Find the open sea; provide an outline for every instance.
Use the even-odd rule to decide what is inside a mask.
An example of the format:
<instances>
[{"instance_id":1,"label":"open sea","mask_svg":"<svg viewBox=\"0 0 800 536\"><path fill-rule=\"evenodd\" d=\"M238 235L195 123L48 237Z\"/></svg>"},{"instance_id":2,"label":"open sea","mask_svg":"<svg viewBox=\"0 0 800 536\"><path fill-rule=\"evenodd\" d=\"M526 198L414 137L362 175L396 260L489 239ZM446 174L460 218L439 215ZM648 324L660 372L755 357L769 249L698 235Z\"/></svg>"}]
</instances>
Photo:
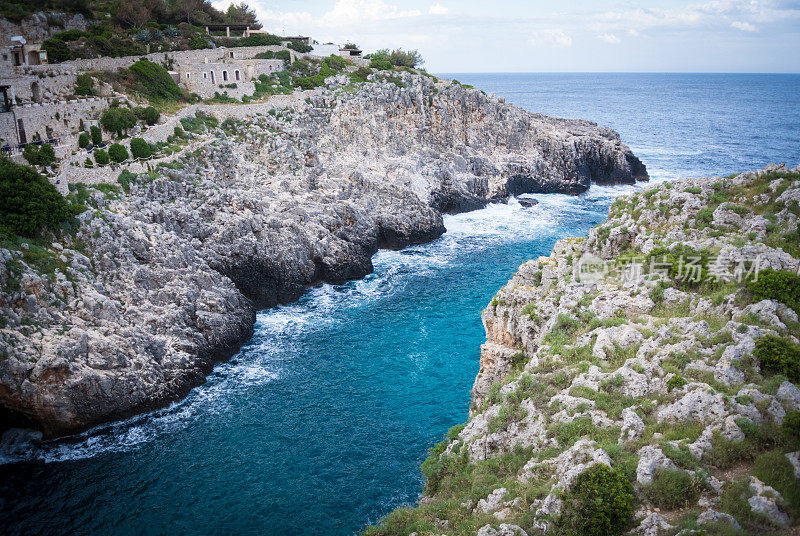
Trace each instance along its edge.
<instances>
[{"instance_id":1,"label":"open sea","mask_svg":"<svg viewBox=\"0 0 800 536\"><path fill-rule=\"evenodd\" d=\"M478 369L479 347L485 338L478 313L524 260L548 254L557 238L583 234L605 219L612 198L637 186L594 187L581 196L539 195L540 204L528 210L513 202L446 218L447 233L435 242L398 251L380 251L374 259L375 272L359 282L314 287L298 302L259 313L254 338L229 362L217 366L208 381L172 407L99 428L68 439L40 444L3 442L0 446L0 526L4 535L53 534L190 534L351 535L398 506L415 502L423 483L418 468L428 448L441 439L448 428L466 420L470 389ZM520 107L555 116L589 119L615 129L647 166L653 180L717 175L758 168L772 162L800 163L800 75L644 74L451 74L447 76L505 98Z\"/></svg>"}]
</instances>

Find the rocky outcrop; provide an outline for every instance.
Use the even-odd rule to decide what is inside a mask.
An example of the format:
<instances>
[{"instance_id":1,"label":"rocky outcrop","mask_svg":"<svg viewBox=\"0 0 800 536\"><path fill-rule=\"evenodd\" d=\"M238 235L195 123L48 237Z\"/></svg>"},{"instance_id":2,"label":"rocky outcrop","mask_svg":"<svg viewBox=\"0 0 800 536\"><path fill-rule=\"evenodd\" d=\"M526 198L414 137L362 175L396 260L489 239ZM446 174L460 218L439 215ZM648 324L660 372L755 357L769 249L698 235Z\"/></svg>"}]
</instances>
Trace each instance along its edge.
<instances>
[{"instance_id":1,"label":"rocky outcrop","mask_svg":"<svg viewBox=\"0 0 800 536\"><path fill-rule=\"evenodd\" d=\"M376 527L373 534L402 533L403 522L415 526L433 512L453 527L448 536L474 534L472 527L484 524L487 513L503 511L502 522L514 523L530 534L573 533L560 524L565 500L578 476L597 464L605 465L631 481L638 508L628 524L634 534L794 534L798 519L798 469L800 346L796 288L800 263L797 228L800 217L800 168L772 167L732 177L673 181L616 199L607 221L582 238L568 238L557 242L551 255L524 263L481 314L486 332L468 423L453 429L422 466L428 480L420 506ZM758 344L767 335L787 348L759 354ZM486 497L476 504L467 498L475 487ZM784 271L777 285L767 270ZM597 487L597 502L606 501L601 485ZM782 366L768 359L780 353Z\"/></svg>"},{"instance_id":2,"label":"rocky outcrop","mask_svg":"<svg viewBox=\"0 0 800 536\"><path fill-rule=\"evenodd\" d=\"M119 184L74 188L72 193L90 208L80 216L80 229L49 244L21 241L0 251L0 403L3 425L32 426L51 436L77 431L101 422L164 405L201 383L214 363L230 356L251 333L256 310L297 299L308 285L358 278L372 271L371 256L380 248L399 248L437 238L445 231L440 213L473 209L517 191L581 191L592 182L631 182L644 175L644 168L614 132L587 122L553 119L529 113L457 85L403 73L400 83L378 81L353 88L348 79L330 81L330 86L298 109L248 106L244 115L212 129L213 121L200 118L185 127L196 132L198 149L176 162L135 177L124 176ZM523 188L507 186L523 175L530 182Z\"/></svg>"}]
</instances>

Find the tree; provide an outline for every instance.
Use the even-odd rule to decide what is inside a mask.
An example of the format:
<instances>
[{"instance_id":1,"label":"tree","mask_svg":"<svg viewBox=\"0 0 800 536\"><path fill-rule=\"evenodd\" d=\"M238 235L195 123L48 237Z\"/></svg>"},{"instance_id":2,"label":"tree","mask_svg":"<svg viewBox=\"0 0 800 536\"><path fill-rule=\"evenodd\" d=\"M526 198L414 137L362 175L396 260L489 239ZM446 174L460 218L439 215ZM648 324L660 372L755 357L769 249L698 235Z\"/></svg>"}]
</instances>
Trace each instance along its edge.
<instances>
[{"instance_id":1,"label":"tree","mask_svg":"<svg viewBox=\"0 0 800 536\"><path fill-rule=\"evenodd\" d=\"M123 162L129 158L129 155L127 150L122 144L118 143L113 143L109 148L108 153L110 157L114 162L119 163Z\"/></svg>"},{"instance_id":2,"label":"tree","mask_svg":"<svg viewBox=\"0 0 800 536\"><path fill-rule=\"evenodd\" d=\"M254 9L252 9L244 2L237 5L233 4L230 5L225 13L224 22L238 24L247 24L255 29L259 29L263 26L258 21L257 16Z\"/></svg>"},{"instance_id":3,"label":"tree","mask_svg":"<svg viewBox=\"0 0 800 536\"><path fill-rule=\"evenodd\" d=\"M111 108L103 112L101 116L100 123L107 131L115 133L121 137L126 130L135 126L137 121L136 117L133 111L128 108L119 107L117 108Z\"/></svg>"},{"instance_id":4,"label":"tree","mask_svg":"<svg viewBox=\"0 0 800 536\"><path fill-rule=\"evenodd\" d=\"M83 149L87 148L90 143L90 139L89 135L85 132L83 132L79 135L78 142L79 148Z\"/></svg>"},{"instance_id":5,"label":"tree","mask_svg":"<svg viewBox=\"0 0 800 536\"><path fill-rule=\"evenodd\" d=\"M142 26L152 18L152 9L149 2L142 0L136 0L134 1L122 2L119 6L116 12L116 17L118 21L130 27L137 28Z\"/></svg>"},{"instance_id":6,"label":"tree","mask_svg":"<svg viewBox=\"0 0 800 536\"><path fill-rule=\"evenodd\" d=\"M37 237L48 229L53 230L74 217L82 207L71 205L55 188L48 180L31 167L16 164L4 158L0 158L0 228L12 234L28 237Z\"/></svg>"},{"instance_id":7,"label":"tree","mask_svg":"<svg viewBox=\"0 0 800 536\"><path fill-rule=\"evenodd\" d=\"M71 58L71 52L69 47L63 40L55 38L44 40L41 46L41 49L47 52L48 61L52 63L57 63L70 60Z\"/></svg>"},{"instance_id":8,"label":"tree","mask_svg":"<svg viewBox=\"0 0 800 536\"><path fill-rule=\"evenodd\" d=\"M95 126L90 126L90 132L93 145L98 145L102 143L102 133L99 127Z\"/></svg>"},{"instance_id":9,"label":"tree","mask_svg":"<svg viewBox=\"0 0 800 536\"><path fill-rule=\"evenodd\" d=\"M106 165L110 162L110 158L108 152L102 149L95 149L94 154L95 162L100 166Z\"/></svg>"},{"instance_id":10,"label":"tree","mask_svg":"<svg viewBox=\"0 0 800 536\"><path fill-rule=\"evenodd\" d=\"M55 151L51 145L45 144L39 146L31 144L27 144L23 150L23 158L32 165L48 166L56 161Z\"/></svg>"},{"instance_id":11,"label":"tree","mask_svg":"<svg viewBox=\"0 0 800 536\"><path fill-rule=\"evenodd\" d=\"M131 152L134 158L146 158L152 155L152 151L150 146L144 139L136 137L132 139L130 144Z\"/></svg>"},{"instance_id":12,"label":"tree","mask_svg":"<svg viewBox=\"0 0 800 536\"><path fill-rule=\"evenodd\" d=\"M146 107L135 107L134 112L138 119L144 122L148 125L155 125L158 121L160 117L160 112L155 108L151 106Z\"/></svg>"}]
</instances>

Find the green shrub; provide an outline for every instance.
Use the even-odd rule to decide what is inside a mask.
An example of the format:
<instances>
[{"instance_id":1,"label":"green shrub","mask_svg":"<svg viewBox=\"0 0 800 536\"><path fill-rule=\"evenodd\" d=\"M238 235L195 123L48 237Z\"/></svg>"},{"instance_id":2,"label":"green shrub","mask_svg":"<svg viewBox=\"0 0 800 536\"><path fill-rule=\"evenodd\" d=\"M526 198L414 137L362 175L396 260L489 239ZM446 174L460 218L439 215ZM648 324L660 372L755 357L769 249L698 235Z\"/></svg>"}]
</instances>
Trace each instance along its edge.
<instances>
[{"instance_id":1,"label":"green shrub","mask_svg":"<svg viewBox=\"0 0 800 536\"><path fill-rule=\"evenodd\" d=\"M138 119L142 121L148 125L155 125L158 121L160 117L160 113L157 109L152 106L146 107L136 107L133 109L134 113Z\"/></svg>"},{"instance_id":2,"label":"green shrub","mask_svg":"<svg viewBox=\"0 0 800 536\"><path fill-rule=\"evenodd\" d=\"M346 60L340 56L336 55L331 55L322 61L327 65L334 71L340 71L345 68L346 64Z\"/></svg>"},{"instance_id":3,"label":"green shrub","mask_svg":"<svg viewBox=\"0 0 800 536\"><path fill-rule=\"evenodd\" d=\"M313 46L304 43L294 42L290 42L287 46L287 48L291 49L304 54L309 52L313 50Z\"/></svg>"},{"instance_id":4,"label":"green shrub","mask_svg":"<svg viewBox=\"0 0 800 536\"><path fill-rule=\"evenodd\" d=\"M753 354L760 362L763 369L766 371L787 376L791 381L796 382L800 381L800 347L789 340L785 338L773 335L766 335L758 340Z\"/></svg>"},{"instance_id":5,"label":"green shrub","mask_svg":"<svg viewBox=\"0 0 800 536\"><path fill-rule=\"evenodd\" d=\"M91 126L90 131L92 142L95 145L102 143L102 133L100 128L96 126Z\"/></svg>"},{"instance_id":6,"label":"green shrub","mask_svg":"<svg viewBox=\"0 0 800 536\"><path fill-rule=\"evenodd\" d=\"M794 469L791 463L781 450L774 450L772 451L763 453L756 457L754 464L753 474L763 482L772 487L782 495L784 499L792 508L796 513L800 513L800 479L796 478L794 473Z\"/></svg>"},{"instance_id":7,"label":"green shrub","mask_svg":"<svg viewBox=\"0 0 800 536\"><path fill-rule=\"evenodd\" d=\"M556 523L558 533L563 534L589 536L607 536L623 534L630 524L636 502L632 484L620 471L613 470L603 464L597 464L580 474L573 485L564 496L563 512Z\"/></svg>"},{"instance_id":8,"label":"green shrub","mask_svg":"<svg viewBox=\"0 0 800 536\"><path fill-rule=\"evenodd\" d=\"M147 158L152 155L152 150L150 145L143 139L138 137L131 139L130 143L131 153L134 158Z\"/></svg>"},{"instance_id":9,"label":"green shrub","mask_svg":"<svg viewBox=\"0 0 800 536\"><path fill-rule=\"evenodd\" d=\"M673 375L667 382L666 386L669 393L674 389L679 389L688 383L683 377L677 375Z\"/></svg>"},{"instance_id":10,"label":"green shrub","mask_svg":"<svg viewBox=\"0 0 800 536\"><path fill-rule=\"evenodd\" d=\"M95 162L100 166L106 165L110 162L110 158L108 152L102 149L95 149L94 154Z\"/></svg>"},{"instance_id":11,"label":"green shrub","mask_svg":"<svg viewBox=\"0 0 800 536\"><path fill-rule=\"evenodd\" d=\"M372 58L368 67L372 69L385 70L393 70L393 64L387 59Z\"/></svg>"},{"instance_id":12,"label":"green shrub","mask_svg":"<svg viewBox=\"0 0 800 536\"><path fill-rule=\"evenodd\" d=\"M71 52L69 47L63 39L51 38L44 41L41 46L41 49L47 51L47 58L49 63L57 63L70 60L71 58Z\"/></svg>"},{"instance_id":13,"label":"green shrub","mask_svg":"<svg viewBox=\"0 0 800 536\"><path fill-rule=\"evenodd\" d=\"M650 501L660 508L671 510L695 503L700 493L700 488L688 472L681 470L668 469L659 467L655 470L652 483L645 487L645 492Z\"/></svg>"},{"instance_id":14,"label":"green shrub","mask_svg":"<svg viewBox=\"0 0 800 536\"><path fill-rule=\"evenodd\" d=\"M167 70L162 66L147 60L142 59L133 64L129 69L139 83L141 91L149 97L170 100L177 100L182 99L183 93Z\"/></svg>"},{"instance_id":15,"label":"green shrub","mask_svg":"<svg viewBox=\"0 0 800 536\"><path fill-rule=\"evenodd\" d=\"M357 70L350 74L351 81L363 83L367 81L367 77L372 74L372 70L369 68L361 66Z\"/></svg>"},{"instance_id":16,"label":"green shrub","mask_svg":"<svg viewBox=\"0 0 800 536\"><path fill-rule=\"evenodd\" d=\"M100 123L108 131L116 133L118 136L122 136L124 132L136 125L137 121L136 115L131 109L123 107L116 107L105 110L101 116Z\"/></svg>"},{"instance_id":17,"label":"green shrub","mask_svg":"<svg viewBox=\"0 0 800 536\"><path fill-rule=\"evenodd\" d=\"M29 237L37 237L47 230L55 230L62 224L68 222L85 207L71 205L55 188L48 180L31 167L16 164L4 158L0 158L0 228L11 234Z\"/></svg>"},{"instance_id":18,"label":"green shrub","mask_svg":"<svg viewBox=\"0 0 800 536\"><path fill-rule=\"evenodd\" d=\"M109 148L108 153L111 159L115 162L120 163L128 159L129 155L127 149L123 145L118 143L113 143Z\"/></svg>"},{"instance_id":19,"label":"green shrub","mask_svg":"<svg viewBox=\"0 0 800 536\"><path fill-rule=\"evenodd\" d=\"M788 412L785 417L782 426L783 431L792 441L800 442L800 410L794 410Z\"/></svg>"},{"instance_id":20,"label":"green shrub","mask_svg":"<svg viewBox=\"0 0 800 536\"><path fill-rule=\"evenodd\" d=\"M87 74L82 74L77 76L76 83L75 94L87 96L94 95L94 80L91 75Z\"/></svg>"},{"instance_id":21,"label":"green shrub","mask_svg":"<svg viewBox=\"0 0 800 536\"><path fill-rule=\"evenodd\" d=\"M78 142L79 148L84 149L90 144L90 138L88 134L84 132L83 132L79 135Z\"/></svg>"},{"instance_id":22,"label":"green shrub","mask_svg":"<svg viewBox=\"0 0 800 536\"><path fill-rule=\"evenodd\" d=\"M800 314L800 277L792 272L784 271L774 271L770 267L758 273L758 280L748 282L747 286L757 300L772 299L783 303L794 310L795 312Z\"/></svg>"},{"instance_id":23,"label":"green shrub","mask_svg":"<svg viewBox=\"0 0 800 536\"><path fill-rule=\"evenodd\" d=\"M52 164L56 161L55 152L52 146L48 144L44 144L40 146L29 144L23 149L23 157L32 165L48 166Z\"/></svg>"}]
</instances>

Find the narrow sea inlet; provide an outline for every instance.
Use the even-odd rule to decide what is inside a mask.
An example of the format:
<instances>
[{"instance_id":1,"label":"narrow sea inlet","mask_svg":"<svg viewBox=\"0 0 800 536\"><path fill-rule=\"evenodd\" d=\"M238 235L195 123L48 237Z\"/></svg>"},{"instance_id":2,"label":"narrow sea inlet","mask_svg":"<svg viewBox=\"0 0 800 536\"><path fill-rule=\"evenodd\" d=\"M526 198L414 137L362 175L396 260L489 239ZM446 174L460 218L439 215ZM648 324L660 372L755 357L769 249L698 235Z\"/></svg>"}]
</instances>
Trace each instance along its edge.
<instances>
[{"instance_id":1,"label":"narrow sea inlet","mask_svg":"<svg viewBox=\"0 0 800 536\"><path fill-rule=\"evenodd\" d=\"M310 290L299 302L260 313L254 338L230 362L217 366L206 384L193 390L187 399L164 410L96 429L71 439L39 445L5 443L0 478L0 523L8 534L53 533L172 533L352 534L400 504L414 502L422 486L419 466L427 450L450 426L465 421L470 389L478 368L479 347L485 338L478 313L523 261L548 253L559 237L584 234L605 218L613 198L636 187L593 187L582 196L540 195L537 207L523 208L516 202L445 218L447 233L435 242L397 252L382 251L374 258L375 272L362 280L338 286L324 285ZM800 76L643 75L586 75L455 75L460 79L534 111L595 120L616 129L648 166L654 179L729 173L781 161L800 162Z\"/></svg>"}]
</instances>

